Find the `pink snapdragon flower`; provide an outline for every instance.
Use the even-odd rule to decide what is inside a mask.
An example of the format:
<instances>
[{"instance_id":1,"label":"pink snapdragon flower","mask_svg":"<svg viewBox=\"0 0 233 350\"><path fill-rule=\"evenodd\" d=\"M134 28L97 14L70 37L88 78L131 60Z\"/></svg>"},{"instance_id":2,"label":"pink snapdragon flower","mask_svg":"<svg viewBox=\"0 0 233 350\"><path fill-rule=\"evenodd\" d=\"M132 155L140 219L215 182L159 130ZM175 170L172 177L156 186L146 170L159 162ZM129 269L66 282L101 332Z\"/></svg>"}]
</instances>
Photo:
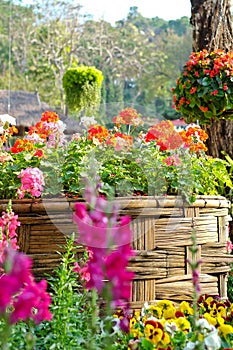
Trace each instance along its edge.
<instances>
[{"instance_id":1,"label":"pink snapdragon flower","mask_svg":"<svg viewBox=\"0 0 233 350\"><path fill-rule=\"evenodd\" d=\"M131 284L134 274L127 269L130 257L134 255L134 251L132 250L130 245L132 233L129 226L131 219L127 216L120 217L118 205L110 202L98 195L96 190L89 186L85 191L85 195L86 203L76 203L75 206L74 220L77 224L79 236L78 242L84 245L92 252L86 265L82 268L78 267L77 271L83 277L89 273L86 285L86 289L96 289L99 294L106 297L110 290L109 301L113 307L122 306L129 302L131 290Z\"/></svg>"},{"instance_id":2,"label":"pink snapdragon flower","mask_svg":"<svg viewBox=\"0 0 233 350\"><path fill-rule=\"evenodd\" d=\"M111 252L105 259L106 276L110 282L111 280L113 305L115 306L124 305L124 301L129 301L131 293L131 283L135 273L127 271L127 267L129 262L129 258L134 255L129 244L126 245L118 247L115 251Z\"/></svg>"},{"instance_id":3,"label":"pink snapdragon flower","mask_svg":"<svg viewBox=\"0 0 233 350\"><path fill-rule=\"evenodd\" d=\"M21 226L20 225L20 222L18 220L18 215L14 215L16 214L12 211L11 204L11 202L9 202L7 210L7 212L2 212L2 216L0 219L0 265L3 261L3 255L4 249L10 246L11 248L15 250L19 248L17 244L17 231L16 233L17 227Z\"/></svg>"},{"instance_id":4,"label":"pink snapdragon flower","mask_svg":"<svg viewBox=\"0 0 233 350\"><path fill-rule=\"evenodd\" d=\"M6 248L3 253L3 257L4 257L2 265L3 271L0 275L0 313L9 319L9 323L12 324L16 323L20 320L32 319L35 323L39 323L44 320L50 320L52 316L49 310L49 306L51 301L50 295L46 292L47 284L46 280L42 280L38 283L35 282L31 269L32 265L32 260L23 253L16 251L11 248Z\"/></svg>"},{"instance_id":5,"label":"pink snapdragon flower","mask_svg":"<svg viewBox=\"0 0 233 350\"><path fill-rule=\"evenodd\" d=\"M228 254L231 254L233 249L233 242L232 244L231 240L228 240L226 243L226 249Z\"/></svg>"},{"instance_id":6,"label":"pink snapdragon flower","mask_svg":"<svg viewBox=\"0 0 233 350\"><path fill-rule=\"evenodd\" d=\"M34 168L28 167L28 168L21 170L20 174L17 176L22 179L21 180L22 185L20 187L17 191L17 193L20 199L24 198L26 194L28 194L34 197L40 197L43 189L44 184L44 176L42 171L38 168Z\"/></svg>"},{"instance_id":7,"label":"pink snapdragon flower","mask_svg":"<svg viewBox=\"0 0 233 350\"><path fill-rule=\"evenodd\" d=\"M89 282L90 280L90 273L88 269L87 265L86 265L82 267L77 263L79 262L75 262L74 265L74 269L72 270L80 275L82 280L86 282Z\"/></svg>"},{"instance_id":8,"label":"pink snapdragon flower","mask_svg":"<svg viewBox=\"0 0 233 350\"><path fill-rule=\"evenodd\" d=\"M10 316L10 323L14 324L18 322L18 320L26 320L29 318L34 320L36 324L40 323L44 320L49 320L53 317L49 311L49 307L51 299L48 293L46 292L47 284L46 280L42 280L38 283L32 282L25 286L21 294L16 297L13 303L13 310Z\"/></svg>"}]
</instances>

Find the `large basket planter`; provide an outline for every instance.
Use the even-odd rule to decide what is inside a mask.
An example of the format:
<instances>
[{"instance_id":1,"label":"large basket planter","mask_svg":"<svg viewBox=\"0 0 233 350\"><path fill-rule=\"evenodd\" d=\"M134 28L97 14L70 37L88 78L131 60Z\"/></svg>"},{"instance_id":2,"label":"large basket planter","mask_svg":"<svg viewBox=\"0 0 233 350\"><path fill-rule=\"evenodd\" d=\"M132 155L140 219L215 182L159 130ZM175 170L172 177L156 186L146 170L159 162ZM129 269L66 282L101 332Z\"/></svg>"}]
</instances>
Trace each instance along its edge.
<instances>
[{"instance_id":1,"label":"large basket planter","mask_svg":"<svg viewBox=\"0 0 233 350\"><path fill-rule=\"evenodd\" d=\"M136 308L141 308L144 302L164 298L177 301L192 299L192 284L191 271L186 259L192 257L189 248L192 243L191 236L192 230L195 230L199 249L198 258L202 260L200 267L201 292L206 294L219 295L223 298L227 298L227 277L230 270L230 264L233 260L233 256L226 253L226 242L228 238L228 226L230 202L223 197L199 196L194 204L189 206L180 198L173 196L165 197L149 197L117 198L121 209L121 214L132 216L133 247L136 251L136 256L131 259L129 270L136 272L132 287L131 307ZM65 236L77 231L76 225L72 221L75 199L58 198L54 199L33 200L29 199L11 201L14 212L18 214L21 225L18 229L18 242L21 250L33 258L33 270L37 279L43 278L57 267L60 261L60 255L56 252L61 251L65 241ZM0 211L6 210L9 200L0 200ZM77 250L77 254L81 254L85 250L81 247Z\"/></svg>"}]
</instances>

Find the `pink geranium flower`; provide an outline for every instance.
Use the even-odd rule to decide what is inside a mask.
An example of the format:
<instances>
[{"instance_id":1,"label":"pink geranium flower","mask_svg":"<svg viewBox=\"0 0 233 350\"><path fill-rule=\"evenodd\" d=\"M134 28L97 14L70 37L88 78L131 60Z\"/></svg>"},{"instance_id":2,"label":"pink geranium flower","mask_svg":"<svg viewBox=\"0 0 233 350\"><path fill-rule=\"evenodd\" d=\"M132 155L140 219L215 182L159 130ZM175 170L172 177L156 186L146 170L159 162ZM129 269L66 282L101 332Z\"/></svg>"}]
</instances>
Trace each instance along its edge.
<instances>
[{"instance_id":1,"label":"pink geranium flower","mask_svg":"<svg viewBox=\"0 0 233 350\"><path fill-rule=\"evenodd\" d=\"M40 197L43 189L44 184L44 179L43 172L38 168L33 168L29 167L27 168L22 170L18 176L21 180L22 185L20 187L17 191L17 193L20 199L24 198L27 193L33 197Z\"/></svg>"}]
</instances>

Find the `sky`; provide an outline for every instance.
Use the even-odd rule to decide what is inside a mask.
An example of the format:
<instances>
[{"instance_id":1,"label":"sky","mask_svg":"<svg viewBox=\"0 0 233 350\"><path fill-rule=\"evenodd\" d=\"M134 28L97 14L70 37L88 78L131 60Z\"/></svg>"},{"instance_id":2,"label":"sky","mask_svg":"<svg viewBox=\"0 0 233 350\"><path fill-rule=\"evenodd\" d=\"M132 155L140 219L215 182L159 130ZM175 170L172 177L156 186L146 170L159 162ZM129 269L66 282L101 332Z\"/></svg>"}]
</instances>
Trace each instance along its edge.
<instances>
[{"instance_id":1,"label":"sky","mask_svg":"<svg viewBox=\"0 0 233 350\"><path fill-rule=\"evenodd\" d=\"M159 17L165 20L173 20L181 18L183 16L191 17L191 5L190 0L113 0L73 0L74 4L79 4L83 6L82 13L85 14L89 14L93 15L93 19L96 20L102 19L111 23L112 24L119 20L126 18L129 12L130 7L134 6L138 7L138 11L145 17L149 18L154 17ZM22 4L33 4L33 0L22 0Z\"/></svg>"},{"instance_id":2,"label":"sky","mask_svg":"<svg viewBox=\"0 0 233 350\"><path fill-rule=\"evenodd\" d=\"M134 6L138 6L138 11L145 17L149 18L158 16L159 17L166 20L177 19L183 16L191 17L191 5L190 0L119 0L115 1L107 0L80 0L76 2L79 3L83 6L83 12L89 14L93 15L93 20L103 19L113 24L118 20L126 18L129 11L130 7Z\"/></svg>"}]
</instances>

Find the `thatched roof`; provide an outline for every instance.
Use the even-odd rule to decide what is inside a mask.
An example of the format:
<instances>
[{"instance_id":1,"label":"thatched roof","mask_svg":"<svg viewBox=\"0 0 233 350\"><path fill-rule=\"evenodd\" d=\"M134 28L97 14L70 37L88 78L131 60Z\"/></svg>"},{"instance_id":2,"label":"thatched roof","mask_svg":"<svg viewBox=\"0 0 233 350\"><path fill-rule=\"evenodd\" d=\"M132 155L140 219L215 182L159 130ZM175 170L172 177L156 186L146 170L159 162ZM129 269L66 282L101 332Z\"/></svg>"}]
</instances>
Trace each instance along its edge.
<instances>
[{"instance_id":1,"label":"thatched roof","mask_svg":"<svg viewBox=\"0 0 233 350\"><path fill-rule=\"evenodd\" d=\"M49 110L57 113L62 121L66 124L66 128L65 133L72 134L76 132L80 132L80 126L78 121L70 117L66 117L59 111L50 107L47 103L41 102L37 92L33 93L32 92L18 91L13 90L9 92L10 91L4 90L0 90L0 115L4 114L8 114L15 118L16 118L16 125L19 126L28 127L36 124L41 118L42 113ZM10 107L8 111L8 102L10 102Z\"/></svg>"},{"instance_id":2,"label":"thatched roof","mask_svg":"<svg viewBox=\"0 0 233 350\"><path fill-rule=\"evenodd\" d=\"M55 111L52 109L45 103L40 101L38 93L27 92L21 91L14 91L0 90L0 114L8 114L16 118L16 123L18 126L21 125L27 127L33 125L38 122L41 118L42 112L49 110ZM8 101L10 106L8 111Z\"/></svg>"}]
</instances>

